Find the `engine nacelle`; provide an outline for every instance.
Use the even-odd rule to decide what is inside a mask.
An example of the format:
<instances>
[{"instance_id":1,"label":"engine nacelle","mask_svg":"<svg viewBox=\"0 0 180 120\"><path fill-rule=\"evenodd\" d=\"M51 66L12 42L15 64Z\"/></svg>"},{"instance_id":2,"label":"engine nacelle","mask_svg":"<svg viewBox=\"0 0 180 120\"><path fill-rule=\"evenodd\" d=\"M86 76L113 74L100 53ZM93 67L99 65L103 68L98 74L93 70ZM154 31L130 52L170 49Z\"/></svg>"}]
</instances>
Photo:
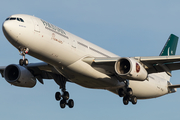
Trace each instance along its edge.
<instances>
[{"instance_id":1,"label":"engine nacelle","mask_svg":"<svg viewBox=\"0 0 180 120\"><path fill-rule=\"evenodd\" d=\"M27 87L31 88L35 86L36 84L36 78L32 75L30 71L24 67L19 65L12 64L12 65L7 66L4 71L4 76L6 81L11 84L16 86L23 87Z\"/></svg>"},{"instance_id":2,"label":"engine nacelle","mask_svg":"<svg viewBox=\"0 0 180 120\"><path fill-rule=\"evenodd\" d=\"M115 71L120 77L124 79L128 79L140 81L145 81L143 80L147 79L148 74L144 67L138 62L134 59L132 58L120 58L120 59L116 61L115 66Z\"/></svg>"}]
</instances>

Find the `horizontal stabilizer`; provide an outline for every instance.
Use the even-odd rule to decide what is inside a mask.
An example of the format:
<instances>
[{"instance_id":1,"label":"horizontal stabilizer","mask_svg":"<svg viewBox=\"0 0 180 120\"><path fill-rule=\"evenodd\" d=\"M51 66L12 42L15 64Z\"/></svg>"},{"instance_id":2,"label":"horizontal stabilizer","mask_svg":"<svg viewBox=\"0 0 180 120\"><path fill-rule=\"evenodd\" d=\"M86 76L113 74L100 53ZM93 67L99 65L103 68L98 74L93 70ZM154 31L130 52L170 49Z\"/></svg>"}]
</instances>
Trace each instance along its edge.
<instances>
[{"instance_id":1,"label":"horizontal stabilizer","mask_svg":"<svg viewBox=\"0 0 180 120\"><path fill-rule=\"evenodd\" d=\"M168 88L180 88L180 84L176 84L178 85L169 85Z\"/></svg>"}]
</instances>

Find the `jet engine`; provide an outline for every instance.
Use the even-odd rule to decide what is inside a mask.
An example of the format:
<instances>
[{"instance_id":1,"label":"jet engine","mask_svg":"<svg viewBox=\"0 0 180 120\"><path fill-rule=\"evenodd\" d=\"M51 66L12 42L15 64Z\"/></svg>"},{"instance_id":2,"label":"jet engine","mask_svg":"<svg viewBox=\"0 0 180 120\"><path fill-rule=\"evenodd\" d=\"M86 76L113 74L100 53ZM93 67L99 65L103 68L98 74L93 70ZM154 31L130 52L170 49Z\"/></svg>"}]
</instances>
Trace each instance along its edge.
<instances>
[{"instance_id":1,"label":"jet engine","mask_svg":"<svg viewBox=\"0 0 180 120\"><path fill-rule=\"evenodd\" d=\"M30 71L24 67L19 65L12 64L12 65L7 66L4 71L4 76L6 81L11 84L16 86L23 87L27 87L31 88L35 86L36 84L36 78L32 75Z\"/></svg>"},{"instance_id":2,"label":"jet engine","mask_svg":"<svg viewBox=\"0 0 180 120\"><path fill-rule=\"evenodd\" d=\"M143 80L147 79L148 74L144 67L137 61L135 59L131 58L120 58L120 59L116 61L115 66L115 71L117 74L118 75L122 78L124 79L128 79L140 81L145 81Z\"/></svg>"}]
</instances>

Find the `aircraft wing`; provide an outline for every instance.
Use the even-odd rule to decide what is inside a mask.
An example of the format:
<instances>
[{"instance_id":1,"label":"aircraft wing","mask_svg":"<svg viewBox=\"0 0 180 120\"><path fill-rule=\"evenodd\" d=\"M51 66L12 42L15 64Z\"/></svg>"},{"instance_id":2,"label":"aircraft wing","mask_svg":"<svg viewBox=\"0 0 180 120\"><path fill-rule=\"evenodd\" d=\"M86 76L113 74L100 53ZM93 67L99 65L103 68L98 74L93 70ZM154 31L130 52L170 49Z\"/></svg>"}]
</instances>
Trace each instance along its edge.
<instances>
[{"instance_id":1,"label":"aircraft wing","mask_svg":"<svg viewBox=\"0 0 180 120\"><path fill-rule=\"evenodd\" d=\"M170 71L176 70L180 69L180 55L174 55L170 56L163 56L145 57L130 57L134 59L143 65L149 74L151 73L166 72L170 75ZM105 58L101 58L100 57L96 58L84 58L83 61L89 64L93 67L98 70L104 71L107 74L113 74L115 73L114 66L116 61L120 59L120 57Z\"/></svg>"},{"instance_id":2,"label":"aircraft wing","mask_svg":"<svg viewBox=\"0 0 180 120\"><path fill-rule=\"evenodd\" d=\"M59 74L54 68L54 67L44 62L39 62L41 63L31 63L26 66L23 66L26 68L33 74L35 78L37 78L38 81L43 84L43 82L44 84L43 79L53 79L52 76L52 75L56 74L60 75ZM0 68L0 72L2 76L3 78L4 76L4 71L7 66L1 66Z\"/></svg>"},{"instance_id":3,"label":"aircraft wing","mask_svg":"<svg viewBox=\"0 0 180 120\"><path fill-rule=\"evenodd\" d=\"M166 72L170 72L171 71L180 69L180 55L173 55L171 56L163 56L147 57L133 57L137 60L144 64L146 69L148 73Z\"/></svg>"}]
</instances>

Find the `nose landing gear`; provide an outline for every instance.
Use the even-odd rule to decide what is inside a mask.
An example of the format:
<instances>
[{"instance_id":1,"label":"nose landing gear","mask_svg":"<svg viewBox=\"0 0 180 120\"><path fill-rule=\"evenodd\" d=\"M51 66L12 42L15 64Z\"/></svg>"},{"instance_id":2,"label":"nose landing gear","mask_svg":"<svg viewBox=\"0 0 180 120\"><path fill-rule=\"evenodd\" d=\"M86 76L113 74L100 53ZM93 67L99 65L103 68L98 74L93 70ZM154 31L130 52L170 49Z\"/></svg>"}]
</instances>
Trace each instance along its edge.
<instances>
[{"instance_id":1,"label":"nose landing gear","mask_svg":"<svg viewBox=\"0 0 180 120\"><path fill-rule=\"evenodd\" d=\"M28 65L28 63L29 63L27 59L20 59L19 61L19 65L23 66L24 65Z\"/></svg>"},{"instance_id":2,"label":"nose landing gear","mask_svg":"<svg viewBox=\"0 0 180 120\"><path fill-rule=\"evenodd\" d=\"M19 65L23 66L24 65L28 65L29 61L28 63L28 59L25 58L25 56L29 51L29 49L28 48L24 48L20 50L19 49L20 55L24 56L22 57L24 58L19 60Z\"/></svg>"}]
</instances>

